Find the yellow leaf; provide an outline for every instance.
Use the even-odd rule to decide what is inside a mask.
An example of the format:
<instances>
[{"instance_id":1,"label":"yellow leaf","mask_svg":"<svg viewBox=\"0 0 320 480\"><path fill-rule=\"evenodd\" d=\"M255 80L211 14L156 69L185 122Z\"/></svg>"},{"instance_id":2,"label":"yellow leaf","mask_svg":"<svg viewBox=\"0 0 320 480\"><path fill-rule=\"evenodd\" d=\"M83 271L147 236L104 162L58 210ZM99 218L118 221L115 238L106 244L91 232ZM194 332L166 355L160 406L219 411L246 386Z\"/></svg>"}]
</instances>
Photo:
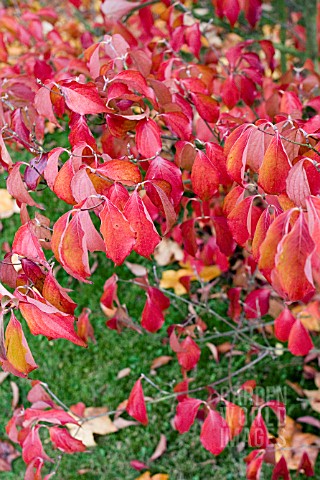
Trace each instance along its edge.
<instances>
[{"instance_id":1,"label":"yellow leaf","mask_svg":"<svg viewBox=\"0 0 320 480\"><path fill-rule=\"evenodd\" d=\"M186 269L181 269L179 270L167 270L163 272L162 277L160 283L160 288L168 289L170 288L174 289L175 294L180 296L188 292L183 285L179 281L181 277L190 276L194 273L190 270Z\"/></svg>"},{"instance_id":2,"label":"yellow leaf","mask_svg":"<svg viewBox=\"0 0 320 480\"><path fill-rule=\"evenodd\" d=\"M215 265L203 267L199 274L196 274L193 268L188 264L179 263L179 265L184 267L178 270L165 270L162 275L160 283L160 288L168 289L173 288L176 295L182 295L188 292L181 282L180 284L180 279L183 277L190 277L191 281L199 280L199 277L203 282L208 282L221 274L221 271L218 266Z\"/></svg>"}]
</instances>

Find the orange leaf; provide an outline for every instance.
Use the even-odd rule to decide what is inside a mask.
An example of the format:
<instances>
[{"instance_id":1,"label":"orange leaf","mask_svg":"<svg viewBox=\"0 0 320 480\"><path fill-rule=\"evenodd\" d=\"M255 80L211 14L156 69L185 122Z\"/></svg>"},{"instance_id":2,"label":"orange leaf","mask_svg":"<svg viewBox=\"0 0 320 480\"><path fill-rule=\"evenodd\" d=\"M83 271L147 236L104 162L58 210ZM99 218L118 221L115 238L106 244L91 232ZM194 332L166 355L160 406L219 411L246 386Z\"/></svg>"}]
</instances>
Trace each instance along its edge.
<instances>
[{"instance_id":1,"label":"orange leaf","mask_svg":"<svg viewBox=\"0 0 320 480\"><path fill-rule=\"evenodd\" d=\"M261 166L259 170L259 185L263 188L266 193L274 194L278 194L286 190L286 180L291 167L288 156L283 146L278 132L277 132L268 147Z\"/></svg>"}]
</instances>

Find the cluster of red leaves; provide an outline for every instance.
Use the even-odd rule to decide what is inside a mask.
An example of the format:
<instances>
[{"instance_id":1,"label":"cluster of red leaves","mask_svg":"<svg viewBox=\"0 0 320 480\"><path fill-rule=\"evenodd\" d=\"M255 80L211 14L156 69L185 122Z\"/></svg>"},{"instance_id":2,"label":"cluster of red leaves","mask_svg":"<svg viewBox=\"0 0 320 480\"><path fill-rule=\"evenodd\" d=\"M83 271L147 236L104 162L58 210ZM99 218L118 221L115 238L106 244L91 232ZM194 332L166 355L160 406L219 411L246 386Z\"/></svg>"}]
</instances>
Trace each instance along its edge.
<instances>
[{"instance_id":1,"label":"cluster of red leaves","mask_svg":"<svg viewBox=\"0 0 320 480\"><path fill-rule=\"evenodd\" d=\"M320 285L320 184L319 161L320 99L313 90L320 80L311 62L307 61L301 73L291 68L278 82L271 76L276 66L273 44L267 40L256 42L248 40L224 48L217 53L201 30L200 22L190 19L187 3L181 2L180 8L166 0L160 1L154 6L123 0L106 0L101 4L100 15L92 27L104 33L99 41L74 20L62 28L53 9L24 7L18 17L8 10L0 11L1 41L0 165L8 173L7 188L21 208L21 225L0 268L0 281L15 290L11 293L0 284L2 332L4 319L10 313L10 319L0 339L0 360L4 369L20 376L26 376L37 367L14 311L19 309L32 334L54 339L63 338L83 347L94 336L86 311L79 319L77 333L74 325L76 304L56 279L43 249L49 249L66 272L78 281L91 282L90 252L102 251L117 265L121 265L132 251L149 259L163 236L170 237L184 247L185 259L199 273L206 266L218 265L221 272L227 272L237 245L246 250L246 263L252 274L258 269L264 277L262 287L246 291L243 311L247 319L259 318L268 312L271 288L286 302L309 302ZM225 400L226 419L215 409L216 403L187 398L178 405L176 427L180 432L188 430L200 407L205 415L201 436L203 446L218 455L241 427L233 424L233 410L240 408ZM188 386L187 373L197 365L201 352L190 330L180 325L171 325L168 330L170 345L176 355L184 377L182 391ZM287 307L276 320L275 335L280 340L289 342L289 350L295 355L306 355L313 346L309 333ZM170 302L159 288L150 284L146 276L137 280L146 293L147 299L142 313L141 327L155 333L162 327ZM261 15L261 2L257 0L228 0L213 3L218 17L226 17L233 27L242 9L249 24L254 27ZM106 309L116 309L106 325L119 331L124 327L136 328L117 296L117 277L107 279L101 302ZM70 209L55 222L51 235L50 220L37 212L32 219L27 207L43 208L38 192L44 184ZM36 438L37 453L25 454L30 469L40 469L46 458L37 439L39 426L26 427L24 418L20 443L24 450L27 439ZM60 128L68 125L70 148L46 148L44 136L48 128ZM136 383L129 400L127 412L143 423L148 423L140 383ZM242 314L240 286L229 290L230 316L237 322ZM265 450L270 445L260 410L253 423L263 431L262 446L255 441L255 426L249 436L249 445ZM29 151L32 157L28 164L12 161L6 145ZM247 478L256 478L264 457L259 451L248 458L248 469L256 471ZM20 46L19 61L12 61L16 42ZM213 439L215 430L221 433L219 443ZM190 291L190 282L186 278L183 286ZM315 113L309 118L306 114L308 108ZM72 2L78 9L82 2Z\"/></svg>"},{"instance_id":2,"label":"cluster of red leaves","mask_svg":"<svg viewBox=\"0 0 320 480\"><path fill-rule=\"evenodd\" d=\"M50 396L41 385L41 383L36 381L28 394L27 399L32 404L30 408L17 408L6 427L7 434L11 441L20 445L22 449L22 457L27 466L25 476L25 480L37 480L42 478L41 471L45 462L53 462L53 460L45 453L40 436L40 429L47 430L53 447L64 453L71 454L77 452L83 452L86 448L84 444L79 440L72 437L67 429L63 427L67 424L78 424L75 418L54 403ZM47 474L43 480L47 480L55 474L54 469L51 474Z\"/></svg>"}]
</instances>

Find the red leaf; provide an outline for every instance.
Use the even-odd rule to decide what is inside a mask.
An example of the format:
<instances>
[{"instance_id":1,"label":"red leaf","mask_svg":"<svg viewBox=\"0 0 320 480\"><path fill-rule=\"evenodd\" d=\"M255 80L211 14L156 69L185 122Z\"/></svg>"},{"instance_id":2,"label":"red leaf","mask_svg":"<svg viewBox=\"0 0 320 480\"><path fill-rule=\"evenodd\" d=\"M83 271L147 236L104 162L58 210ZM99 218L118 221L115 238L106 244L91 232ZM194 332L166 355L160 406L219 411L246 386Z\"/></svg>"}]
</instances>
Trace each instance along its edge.
<instances>
[{"instance_id":1,"label":"red leaf","mask_svg":"<svg viewBox=\"0 0 320 480\"><path fill-rule=\"evenodd\" d=\"M24 461L28 466L31 462L35 460L36 462L33 466L37 467L40 461L53 461L46 454L43 449L43 447L40 439L39 432L40 426L34 426L29 432L25 438L22 445L22 457Z\"/></svg>"},{"instance_id":2,"label":"red leaf","mask_svg":"<svg viewBox=\"0 0 320 480\"><path fill-rule=\"evenodd\" d=\"M239 321L242 309L241 302L240 304L241 287L234 287L236 288L232 288L228 289L227 295L230 302L227 313L235 322Z\"/></svg>"},{"instance_id":3,"label":"red leaf","mask_svg":"<svg viewBox=\"0 0 320 480\"><path fill-rule=\"evenodd\" d=\"M258 289L253 291L248 294L244 302L244 309L247 319L259 318L267 314L269 309L269 300L271 291L265 288L261 288L263 289Z\"/></svg>"},{"instance_id":4,"label":"red leaf","mask_svg":"<svg viewBox=\"0 0 320 480\"><path fill-rule=\"evenodd\" d=\"M314 345L307 330L298 318L292 327L290 331L288 342L288 347L290 351L293 355L299 356L303 356L307 355Z\"/></svg>"},{"instance_id":5,"label":"red leaf","mask_svg":"<svg viewBox=\"0 0 320 480\"><path fill-rule=\"evenodd\" d=\"M178 362L184 369L188 371L194 368L197 364L200 358L201 353L201 349L199 347L191 337L188 336L181 342L180 347L181 351L177 353Z\"/></svg>"},{"instance_id":6,"label":"red leaf","mask_svg":"<svg viewBox=\"0 0 320 480\"><path fill-rule=\"evenodd\" d=\"M121 160L115 159L116 160L111 160L98 166L95 172L109 179L122 183L122 184L131 186L141 182L141 175L138 166L129 161L125 160Z\"/></svg>"},{"instance_id":7,"label":"red leaf","mask_svg":"<svg viewBox=\"0 0 320 480\"><path fill-rule=\"evenodd\" d=\"M94 83L81 84L75 81L63 81L60 85L60 89L63 94L67 105L72 111L81 115L102 113L107 111L106 107L99 95Z\"/></svg>"},{"instance_id":8,"label":"red leaf","mask_svg":"<svg viewBox=\"0 0 320 480\"><path fill-rule=\"evenodd\" d=\"M63 452L71 454L77 452L82 452L86 450L86 446L79 440L71 436L69 432L65 428L61 428L54 426L49 428L50 438L53 444L54 448L56 448Z\"/></svg>"},{"instance_id":9,"label":"red leaf","mask_svg":"<svg viewBox=\"0 0 320 480\"><path fill-rule=\"evenodd\" d=\"M141 378L135 384L130 394L126 408L127 413L135 419L141 423L146 426L148 423L148 419L145 402L144 398L143 387L142 389Z\"/></svg>"},{"instance_id":10,"label":"red leaf","mask_svg":"<svg viewBox=\"0 0 320 480\"><path fill-rule=\"evenodd\" d=\"M278 461L273 470L271 480L279 480L280 478L284 480L291 480L290 474L288 468L287 463L284 457L282 455L279 461Z\"/></svg>"},{"instance_id":11,"label":"red leaf","mask_svg":"<svg viewBox=\"0 0 320 480\"><path fill-rule=\"evenodd\" d=\"M104 290L102 295L100 301L106 308L111 309L114 307L114 303L117 299L117 282L118 278L115 273L105 282L104 286Z\"/></svg>"},{"instance_id":12,"label":"red leaf","mask_svg":"<svg viewBox=\"0 0 320 480\"><path fill-rule=\"evenodd\" d=\"M96 151L97 147L96 142L89 128L85 117L76 113L72 112L69 124L70 132L68 138L71 145L73 147L79 143L84 142L91 147Z\"/></svg>"},{"instance_id":13,"label":"red leaf","mask_svg":"<svg viewBox=\"0 0 320 480\"><path fill-rule=\"evenodd\" d=\"M201 429L200 440L205 449L209 451L214 455L219 455L225 448L229 441L230 437L229 428L224 418L216 411L210 409Z\"/></svg>"},{"instance_id":14,"label":"red leaf","mask_svg":"<svg viewBox=\"0 0 320 480\"><path fill-rule=\"evenodd\" d=\"M162 188L156 184L156 182L147 181L145 184L145 188L150 199L161 211L165 215L166 223L166 228L163 234L164 235L169 232L175 223L177 215L176 214L173 206L168 197Z\"/></svg>"},{"instance_id":15,"label":"red leaf","mask_svg":"<svg viewBox=\"0 0 320 480\"><path fill-rule=\"evenodd\" d=\"M187 398L177 404L176 414L174 418L174 426L179 432L181 434L189 431L195 420L199 407L203 402L202 400L191 398Z\"/></svg>"},{"instance_id":16,"label":"red leaf","mask_svg":"<svg viewBox=\"0 0 320 480\"><path fill-rule=\"evenodd\" d=\"M275 320L274 328L274 332L277 339L283 342L284 342L288 341L290 332L292 328L296 321L296 319L288 308L285 308Z\"/></svg>"},{"instance_id":17,"label":"red leaf","mask_svg":"<svg viewBox=\"0 0 320 480\"><path fill-rule=\"evenodd\" d=\"M159 156L151 161L146 175L145 180L162 180L168 183L171 187L170 198L172 200L174 207L178 206L181 200L184 190L182 179L181 171L174 163Z\"/></svg>"},{"instance_id":18,"label":"red leaf","mask_svg":"<svg viewBox=\"0 0 320 480\"><path fill-rule=\"evenodd\" d=\"M127 202L123 213L136 233L136 242L133 248L138 254L147 258L154 252L155 248L159 243L161 239L145 206L141 199L136 189L129 198Z\"/></svg>"},{"instance_id":19,"label":"red leaf","mask_svg":"<svg viewBox=\"0 0 320 480\"><path fill-rule=\"evenodd\" d=\"M149 118L150 119L144 119L138 122L136 129L136 145L139 152L143 157L147 158L151 158L155 156L160 154L162 148L161 133L159 128L155 121Z\"/></svg>"},{"instance_id":20,"label":"red leaf","mask_svg":"<svg viewBox=\"0 0 320 480\"><path fill-rule=\"evenodd\" d=\"M22 162L15 163L10 172L7 182L7 187L9 194L21 203L25 203L30 206L34 206L43 209L40 205L35 202L28 192L22 180L20 172L20 167L22 164Z\"/></svg>"},{"instance_id":21,"label":"red leaf","mask_svg":"<svg viewBox=\"0 0 320 480\"><path fill-rule=\"evenodd\" d=\"M130 224L123 214L118 208L114 206L110 200L106 198L103 208L99 215L101 220L101 228L100 230L103 236L106 248L106 256L112 260L117 265L121 265L125 259L131 252L136 242L136 235Z\"/></svg>"},{"instance_id":22,"label":"red leaf","mask_svg":"<svg viewBox=\"0 0 320 480\"><path fill-rule=\"evenodd\" d=\"M303 472L305 475L310 477L314 476L314 469L307 452L303 452L297 471L299 472Z\"/></svg>"},{"instance_id":23,"label":"red leaf","mask_svg":"<svg viewBox=\"0 0 320 480\"><path fill-rule=\"evenodd\" d=\"M239 202L235 206L228 215L228 225L234 239L239 245L243 246L246 244L247 240L253 237L256 225L260 216L262 212L259 208L254 206L253 202L255 198L254 196L249 196Z\"/></svg>"},{"instance_id":24,"label":"red leaf","mask_svg":"<svg viewBox=\"0 0 320 480\"><path fill-rule=\"evenodd\" d=\"M190 255L194 257L195 257L198 249L198 247L196 239L195 228L194 229L195 224L195 220L193 218L182 223L179 227L180 228L184 246L185 251Z\"/></svg>"},{"instance_id":25,"label":"red leaf","mask_svg":"<svg viewBox=\"0 0 320 480\"><path fill-rule=\"evenodd\" d=\"M265 454L263 450L254 450L244 459L247 464L246 473L246 479L249 480L259 480L264 459Z\"/></svg>"},{"instance_id":26,"label":"red leaf","mask_svg":"<svg viewBox=\"0 0 320 480\"><path fill-rule=\"evenodd\" d=\"M45 422L60 425L65 425L69 423L78 425L78 422L69 414L61 409L54 409L46 410L31 408L26 408L25 413L23 426L28 427L34 422Z\"/></svg>"},{"instance_id":27,"label":"red leaf","mask_svg":"<svg viewBox=\"0 0 320 480\"><path fill-rule=\"evenodd\" d=\"M276 415L281 425L284 425L285 420L286 416L286 410L285 406L282 402L274 400L271 400L262 405L264 406L262 407L268 407L272 409Z\"/></svg>"},{"instance_id":28,"label":"red leaf","mask_svg":"<svg viewBox=\"0 0 320 480\"><path fill-rule=\"evenodd\" d=\"M216 123L219 117L220 111L219 104L216 100L209 96L199 93L191 93L191 97L194 104L201 118L210 123Z\"/></svg>"},{"instance_id":29,"label":"red leaf","mask_svg":"<svg viewBox=\"0 0 320 480\"><path fill-rule=\"evenodd\" d=\"M141 325L148 331L154 333L160 329L164 322L164 316L163 311L170 307L170 302L168 298L160 291L156 288L150 286L147 291L147 300L142 313Z\"/></svg>"},{"instance_id":30,"label":"red leaf","mask_svg":"<svg viewBox=\"0 0 320 480\"><path fill-rule=\"evenodd\" d=\"M223 84L221 92L221 96L223 101L228 108L231 109L236 105L240 98L240 95L233 77L234 76L230 75Z\"/></svg>"},{"instance_id":31,"label":"red leaf","mask_svg":"<svg viewBox=\"0 0 320 480\"><path fill-rule=\"evenodd\" d=\"M74 330L74 317L60 313L56 313L56 309L34 299L27 297L27 302L25 302L23 297L21 294L22 300L19 304L19 308L22 315L26 321L33 335L43 335L51 339L64 338L80 346L86 346L85 342L77 336Z\"/></svg>"},{"instance_id":32,"label":"red leaf","mask_svg":"<svg viewBox=\"0 0 320 480\"><path fill-rule=\"evenodd\" d=\"M34 234L31 227L31 224L28 222L20 227L16 232L12 246L12 253L16 253L21 256L25 256L37 262L46 262L45 256L42 249L38 239Z\"/></svg>"},{"instance_id":33,"label":"red leaf","mask_svg":"<svg viewBox=\"0 0 320 480\"><path fill-rule=\"evenodd\" d=\"M164 118L166 124L173 134L177 136L180 140L184 140L189 141L192 133L192 126L191 122L186 115L182 112L176 111L172 111L174 112L169 112L161 114L161 118Z\"/></svg>"},{"instance_id":34,"label":"red leaf","mask_svg":"<svg viewBox=\"0 0 320 480\"><path fill-rule=\"evenodd\" d=\"M269 443L268 436L268 431L260 411L259 411L257 415L252 423L250 428L248 441L250 446L260 448L267 448Z\"/></svg>"},{"instance_id":35,"label":"red leaf","mask_svg":"<svg viewBox=\"0 0 320 480\"><path fill-rule=\"evenodd\" d=\"M201 151L198 151L194 161L192 169L191 178L193 190L201 199L205 201L210 199L218 190L220 181L219 177L219 173L215 166L213 165L208 156Z\"/></svg>"}]
</instances>

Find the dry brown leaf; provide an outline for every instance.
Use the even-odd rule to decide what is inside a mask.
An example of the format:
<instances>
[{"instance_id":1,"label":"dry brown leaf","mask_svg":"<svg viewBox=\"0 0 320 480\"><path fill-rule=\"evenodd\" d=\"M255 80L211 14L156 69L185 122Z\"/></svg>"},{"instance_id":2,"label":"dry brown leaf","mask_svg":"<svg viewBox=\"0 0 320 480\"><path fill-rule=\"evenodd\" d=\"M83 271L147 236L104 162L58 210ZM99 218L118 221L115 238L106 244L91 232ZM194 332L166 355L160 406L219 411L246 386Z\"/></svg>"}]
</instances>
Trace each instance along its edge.
<instances>
[{"instance_id":1,"label":"dry brown leaf","mask_svg":"<svg viewBox=\"0 0 320 480\"><path fill-rule=\"evenodd\" d=\"M286 416L285 424L284 427L279 428L277 441L275 448L276 461L280 460L281 456L283 456L287 462L288 468L293 470L297 470L299 466L303 453L306 452L312 464L314 465L320 448L320 437L309 433L303 433L301 425L288 416Z\"/></svg>"},{"instance_id":2,"label":"dry brown leaf","mask_svg":"<svg viewBox=\"0 0 320 480\"><path fill-rule=\"evenodd\" d=\"M14 213L18 213L20 210L16 203L15 198L14 200L6 189L0 189L0 219L8 218L12 216Z\"/></svg>"},{"instance_id":3,"label":"dry brown leaf","mask_svg":"<svg viewBox=\"0 0 320 480\"><path fill-rule=\"evenodd\" d=\"M96 443L94 439L94 434L105 435L113 433L117 431L117 427L113 423L107 413L108 409L105 407L89 407L84 410L84 419L83 423L79 426L72 424L66 424L72 436L77 439L80 440L88 447L96 446ZM85 421L85 419L91 417L96 417L89 420ZM70 411L70 415L73 416L73 415Z\"/></svg>"},{"instance_id":4,"label":"dry brown leaf","mask_svg":"<svg viewBox=\"0 0 320 480\"><path fill-rule=\"evenodd\" d=\"M305 396L304 395L304 392L302 388L298 383L294 383L288 380L286 380L285 383L291 388L301 397Z\"/></svg>"},{"instance_id":5,"label":"dry brown leaf","mask_svg":"<svg viewBox=\"0 0 320 480\"><path fill-rule=\"evenodd\" d=\"M156 261L159 266L164 266L168 265L177 261L179 262L183 260L184 256L183 250L181 248L177 243L170 239L164 238L156 248L154 253L154 257Z\"/></svg>"},{"instance_id":6,"label":"dry brown leaf","mask_svg":"<svg viewBox=\"0 0 320 480\"><path fill-rule=\"evenodd\" d=\"M0 440L0 471L9 471L13 470L11 465L14 460L20 456L20 454L13 446L10 442L4 440Z\"/></svg>"},{"instance_id":7,"label":"dry brown leaf","mask_svg":"<svg viewBox=\"0 0 320 480\"><path fill-rule=\"evenodd\" d=\"M161 457L166 450L167 448L167 440L165 435L163 434L161 434L159 442L155 450L149 460L149 461L153 461Z\"/></svg>"},{"instance_id":8,"label":"dry brown leaf","mask_svg":"<svg viewBox=\"0 0 320 480\"><path fill-rule=\"evenodd\" d=\"M12 392L12 396L13 396L11 404L13 410L17 407L19 400L19 390L18 386L15 382L11 381L10 384Z\"/></svg>"},{"instance_id":9,"label":"dry brown leaf","mask_svg":"<svg viewBox=\"0 0 320 480\"><path fill-rule=\"evenodd\" d=\"M163 355L158 357L153 360L150 368L153 370L157 369L169 363L173 358L172 356Z\"/></svg>"},{"instance_id":10,"label":"dry brown leaf","mask_svg":"<svg viewBox=\"0 0 320 480\"><path fill-rule=\"evenodd\" d=\"M132 370L128 367L126 368L125 368L119 371L117 375L117 379L121 379L129 375L131 371Z\"/></svg>"}]
</instances>

